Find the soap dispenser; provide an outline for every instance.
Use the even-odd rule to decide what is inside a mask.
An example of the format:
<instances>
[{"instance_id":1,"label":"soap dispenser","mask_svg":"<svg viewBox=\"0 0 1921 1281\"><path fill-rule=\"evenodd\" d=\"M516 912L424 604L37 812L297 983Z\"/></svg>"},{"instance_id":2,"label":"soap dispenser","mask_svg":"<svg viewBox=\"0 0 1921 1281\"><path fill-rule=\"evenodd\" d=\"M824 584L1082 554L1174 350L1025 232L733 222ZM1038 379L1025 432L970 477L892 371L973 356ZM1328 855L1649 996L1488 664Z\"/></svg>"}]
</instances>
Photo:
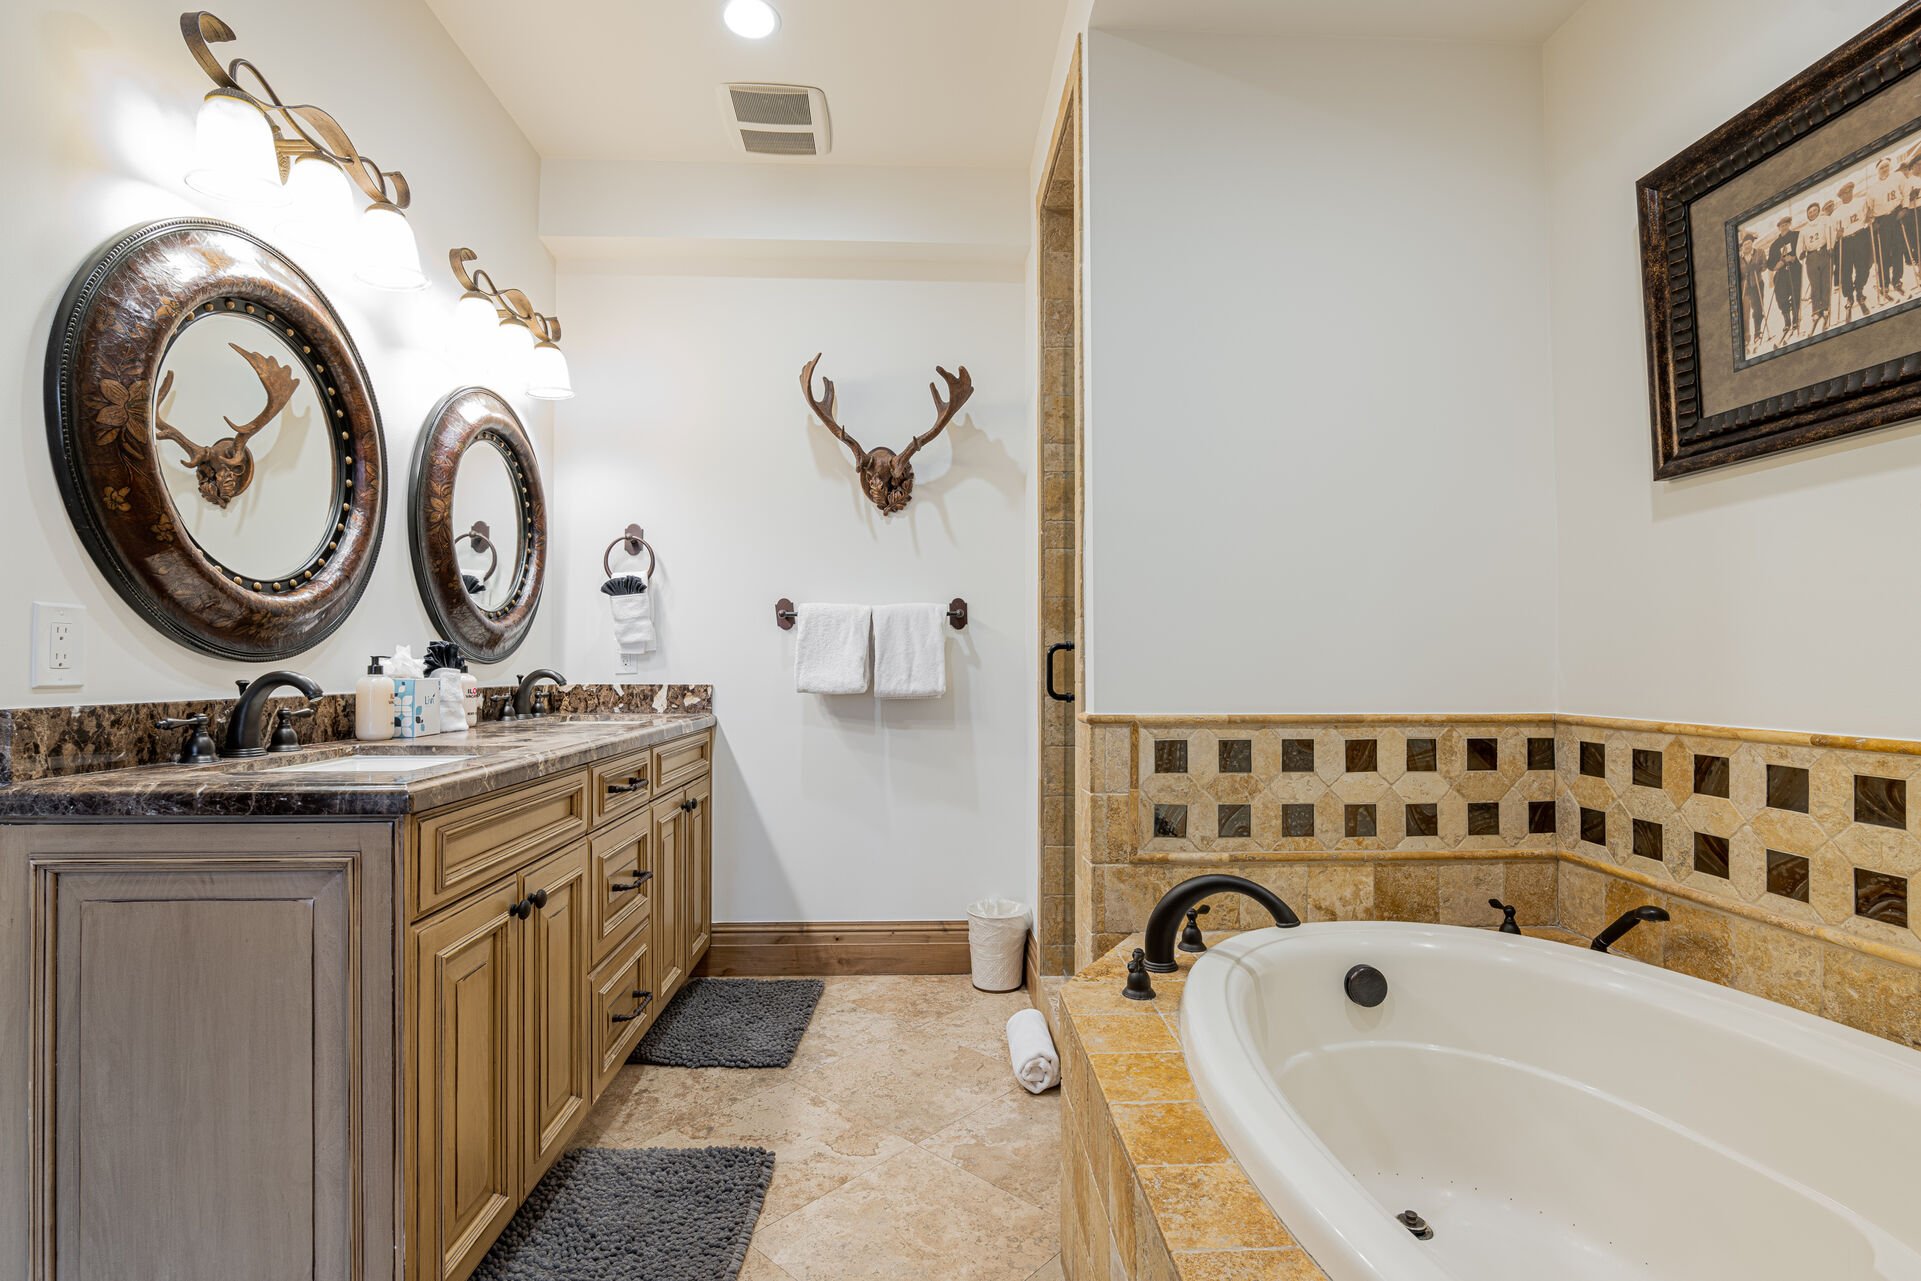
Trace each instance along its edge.
<instances>
[{"instance_id":1,"label":"soap dispenser","mask_svg":"<svg viewBox=\"0 0 1921 1281\"><path fill-rule=\"evenodd\" d=\"M395 714L394 681L385 674L382 656L372 656L366 673L355 685L355 737L362 741L379 741L393 738L395 733Z\"/></svg>"}]
</instances>

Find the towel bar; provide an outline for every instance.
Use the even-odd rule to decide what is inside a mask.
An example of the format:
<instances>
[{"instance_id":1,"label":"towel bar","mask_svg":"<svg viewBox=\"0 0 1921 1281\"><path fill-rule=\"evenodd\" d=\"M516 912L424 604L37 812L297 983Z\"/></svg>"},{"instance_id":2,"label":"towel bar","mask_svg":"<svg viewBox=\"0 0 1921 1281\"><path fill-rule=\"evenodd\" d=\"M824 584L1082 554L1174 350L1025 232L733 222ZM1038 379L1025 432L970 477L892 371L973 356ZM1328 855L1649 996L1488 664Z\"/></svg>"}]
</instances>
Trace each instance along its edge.
<instances>
[{"instance_id":1,"label":"towel bar","mask_svg":"<svg viewBox=\"0 0 1921 1281\"><path fill-rule=\"evenodd\" d=\"M965 630L969 619L969 606L963 598L956 597L950 602L946 614L951 627L955 630ZM795 625L797 618L797 610L793 601L784 597L776 602L776 623L781 630L791 630Z\"/></svg>"}]
</instances>

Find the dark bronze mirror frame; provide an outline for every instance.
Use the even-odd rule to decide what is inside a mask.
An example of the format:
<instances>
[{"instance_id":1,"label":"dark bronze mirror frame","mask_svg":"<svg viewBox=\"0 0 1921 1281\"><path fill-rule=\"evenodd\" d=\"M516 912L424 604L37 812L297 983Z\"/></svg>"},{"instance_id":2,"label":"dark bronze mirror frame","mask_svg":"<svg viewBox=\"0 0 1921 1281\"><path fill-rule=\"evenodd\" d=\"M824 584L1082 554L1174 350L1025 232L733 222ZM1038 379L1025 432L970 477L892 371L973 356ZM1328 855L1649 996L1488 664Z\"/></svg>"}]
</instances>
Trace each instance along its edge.
<instances>
[{"instance_id":1,"label":"dark bronze mirror frame","mask_svg":"<svg viewBox=\"0 0 1921 1281\"><path fill-rule=\"evenodd\" d=\"M502 396L484 387L468 386L450 393L434 406L421 433L412 473L410 504L410 542L416 581L424 605L443 635L457 644L465 657L484 663L502 662L522 644L541 599L548 554L548 519L535 450L515 412ZM482 609L463 581L456 553L458 544L470 537L469 531L453 528L454 487L462 458L470 448L487 443L499 449L511 473L518 496L521 549L517 561L500 567L513 575L511 591L499 609Z\"/></svg>"},{"instance_id":2,"label":"dark bronze mirror frame","mask_svg":"<svg viewBox=\"0 0 1921 1281\"><path fill-rule=\"evenodd\" d=\"M241 227L209 219L181 218L140 225L108 242L76 275L56 316L45 365L45 401L50 451L63 500L84 546L113 589L148 622L182 646L245 662L280 660L311 649L343 623L367 586L380 545L385 503L385 446L371 382L343 322L314 282L279 251ZM179 529L160 468L169 462L154 438L154 395L168 349L185 327L212 314L235 314L270 327L301 355L302 374L321 394L336 465L336 517L331 532L316 528L316 548L303 567L277 580L256 580L220 564Z\"/></svg>"}]
</instances>

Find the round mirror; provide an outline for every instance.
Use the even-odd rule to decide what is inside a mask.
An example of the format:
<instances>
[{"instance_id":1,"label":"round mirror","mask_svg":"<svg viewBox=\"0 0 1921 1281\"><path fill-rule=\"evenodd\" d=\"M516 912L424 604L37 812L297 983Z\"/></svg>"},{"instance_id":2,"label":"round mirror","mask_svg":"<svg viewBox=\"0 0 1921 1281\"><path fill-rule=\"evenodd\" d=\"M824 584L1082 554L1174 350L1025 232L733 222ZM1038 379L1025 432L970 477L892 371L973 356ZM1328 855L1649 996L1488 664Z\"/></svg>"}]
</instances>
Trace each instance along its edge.
<instances>
[{"instance_id":1,"label":"round mirror","mask_svg":"<svg viewBox=\"0 0 1921 1281\"><path fill-rule=\"evenodd\" d=\"M212 560L249 579L286 579L308 566L335 528L340 478L335 435L328 431L315 376L281 333L257 321L223 311L196 314L179 332L162 359L151 420L157 460L178 528Z\"/></svg>"},{"instance_id":2,"label":"round mirror","mask_svg":"<svg viewBox=\"0 0 1921 1281\"><path fill-rule=\"evenodd\" d=\"M497 438L480 436L464 450L455 471L452 511L456 560L462 584L473 602L483 611L497 611L507 603L514 588L523 544L521 536L521 498L513 467Z\"/></svg>"},{"instance_id":3,"label":"round mirror","mask_svg":"<svg viewBox=\"0 0 1921 1281\"><path fill-rule=\"evenodd\" d=\"M441 634L456 643L467 657L482 662L501 662L520 645L537 609L545 577L547 518L536 458L530 440L510 405L492 390L467 386L446 396L429 415L415 458L412 501L412 548L417 587Z\"/></svg>"}]
</instances>

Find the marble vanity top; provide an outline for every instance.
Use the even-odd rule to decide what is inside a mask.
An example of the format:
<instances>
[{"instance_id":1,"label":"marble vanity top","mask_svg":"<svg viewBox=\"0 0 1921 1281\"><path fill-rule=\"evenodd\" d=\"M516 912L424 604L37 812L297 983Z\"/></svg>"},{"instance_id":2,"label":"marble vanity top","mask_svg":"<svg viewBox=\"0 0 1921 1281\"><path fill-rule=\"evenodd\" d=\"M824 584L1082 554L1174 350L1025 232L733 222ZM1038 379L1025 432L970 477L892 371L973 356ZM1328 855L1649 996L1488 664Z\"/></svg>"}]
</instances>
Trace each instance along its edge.
<instances>
[{"instance_id":1,"label":"marble vanity top","mask_svg":"<svg viewBox=\"0 0 1921 1281\"><path fill-rule=\"evenodd\" d=\"M556 715L530 720L488 722L468 731L414 740L373 743L336 742L288 753L200 766L154 765L38 780L0 788L0 819L270 817L378 817L423 811L559 773L713 727L713 714L606 712ZM345 758L377 756L448 756L446 763L383 776ZM312 766L335 758L342 762L338 773Z\"/></svg>"}]
</instances>

